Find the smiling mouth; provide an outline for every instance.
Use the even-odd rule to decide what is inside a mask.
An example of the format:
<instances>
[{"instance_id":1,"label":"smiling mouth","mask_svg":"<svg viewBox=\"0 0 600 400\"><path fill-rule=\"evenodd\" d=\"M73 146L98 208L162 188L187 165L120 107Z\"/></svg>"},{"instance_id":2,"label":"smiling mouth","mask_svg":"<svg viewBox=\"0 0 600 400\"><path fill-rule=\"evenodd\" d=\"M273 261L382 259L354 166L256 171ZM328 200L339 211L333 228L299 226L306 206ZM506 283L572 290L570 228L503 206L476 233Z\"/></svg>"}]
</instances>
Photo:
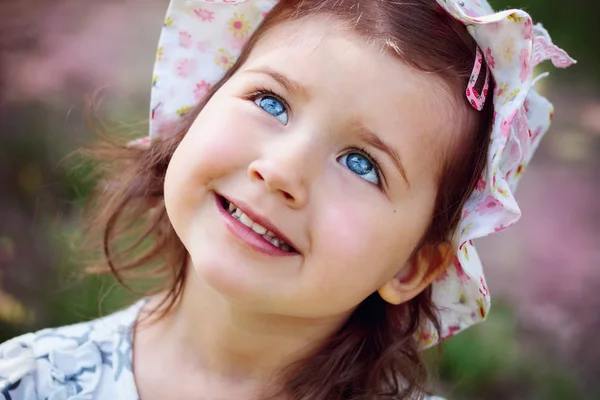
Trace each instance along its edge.
<instances>
[{"instance_id":1,"label":"smiling mouth","mask_svg":"<svg viewBox=\"0 0 600 400\"><path fill-rule=\"evenodd\" d=\"M298 253L295 249L274 233L261 225L255 222L236 205L223 197L219 196L219 199L223 207L231 216L250 229L269 243L283 251L289 253Z\"/></svg>"}]
</instances>

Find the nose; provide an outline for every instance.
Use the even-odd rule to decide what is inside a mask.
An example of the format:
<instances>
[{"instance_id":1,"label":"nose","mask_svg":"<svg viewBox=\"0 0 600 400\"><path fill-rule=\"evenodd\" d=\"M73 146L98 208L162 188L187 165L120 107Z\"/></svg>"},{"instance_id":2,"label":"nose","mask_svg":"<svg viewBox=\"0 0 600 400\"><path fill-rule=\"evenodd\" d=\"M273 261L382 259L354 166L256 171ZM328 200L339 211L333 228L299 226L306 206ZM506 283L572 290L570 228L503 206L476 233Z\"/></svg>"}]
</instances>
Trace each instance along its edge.
<instances>
[{"instance_id":1,"label":"nose","mask_svg":"<svg viewBox=\"0 0 600 400\"><path fill-rule=\"evenodd\" d=\"M306 157L300 154L291 155L280 152L276 152L271 157L263 157L252 162L248 168L248 174L251 180L264 184L268 191L281 197L289 207L297 209L304 207L308 200L309 190L308 190Z\"/></svg>"}]
</instances>

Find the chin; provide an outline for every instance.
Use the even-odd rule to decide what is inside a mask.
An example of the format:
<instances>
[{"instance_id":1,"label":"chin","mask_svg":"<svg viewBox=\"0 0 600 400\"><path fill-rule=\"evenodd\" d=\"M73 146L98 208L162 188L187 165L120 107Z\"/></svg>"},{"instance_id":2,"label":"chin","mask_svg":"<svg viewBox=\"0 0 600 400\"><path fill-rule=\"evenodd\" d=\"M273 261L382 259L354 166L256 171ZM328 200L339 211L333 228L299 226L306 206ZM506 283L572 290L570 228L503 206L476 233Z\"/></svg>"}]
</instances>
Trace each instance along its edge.
<instances>
[{"instance_id":1,"label":"chin","mask_svg":"<svg viewBox=\"0 0 600 400\"><path fill-rule=\"evenodd\" d=\"M262 303L261 298L263 298L266 289L264 283L261 283L261 276L257 276L257 271L252 271L246 263L234 260L231 254L225 256L216 252L214 247L197 249L191 258L191 272L196 275L198 281L198 288L189 288L193 291L202 290L202 286L206 286L219 294L224 298L234 303L246 305L257 303Z\"/></svg>"}]
</instances>

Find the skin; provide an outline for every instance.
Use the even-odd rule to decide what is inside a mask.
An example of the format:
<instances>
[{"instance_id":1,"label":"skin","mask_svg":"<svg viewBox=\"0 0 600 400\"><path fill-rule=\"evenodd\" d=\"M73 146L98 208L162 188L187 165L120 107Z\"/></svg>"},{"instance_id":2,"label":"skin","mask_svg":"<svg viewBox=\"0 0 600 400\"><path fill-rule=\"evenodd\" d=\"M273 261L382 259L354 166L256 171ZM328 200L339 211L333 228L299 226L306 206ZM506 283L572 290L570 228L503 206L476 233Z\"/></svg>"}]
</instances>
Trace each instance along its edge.
<instances>
[{"instance_id":1,"label":"skin","mask_svg":"<svg viewBox=\"0 0 600 400\"><path fill-rule=\"evenodd\" d=\"M425 289L445 267L452 255L448 244L437 245L433 263L422 249L416 258L409 259L432 217L439 175L439 155L456 140L451 117L456 101L437 79L414 70L351 31L325 20L314 19L282 24L259 40L246 63L209 101L174 154L168 169L165 185L165 204L172 224L190 254L189 275L183 296L174 313L135 332L134 370L142 399L167 398L257 398L280 369L307 353L337 330L364 299L376 291L393 305L408 301ZM235 201L240 200L265 217L292 241L299 253L283 258L256 251L229 231L216 207L215 192ZM343 159L349 153L360 153L363 148L376 160L381 172L380 186L351 170ZM266 88L290 106L285 115L272 116L252 94ZM406 179L396 169L391 158L363 138L369 130L400 156ZM303 86L291 91L263 72L268 68Z\"/></svg>"}]
</instances>

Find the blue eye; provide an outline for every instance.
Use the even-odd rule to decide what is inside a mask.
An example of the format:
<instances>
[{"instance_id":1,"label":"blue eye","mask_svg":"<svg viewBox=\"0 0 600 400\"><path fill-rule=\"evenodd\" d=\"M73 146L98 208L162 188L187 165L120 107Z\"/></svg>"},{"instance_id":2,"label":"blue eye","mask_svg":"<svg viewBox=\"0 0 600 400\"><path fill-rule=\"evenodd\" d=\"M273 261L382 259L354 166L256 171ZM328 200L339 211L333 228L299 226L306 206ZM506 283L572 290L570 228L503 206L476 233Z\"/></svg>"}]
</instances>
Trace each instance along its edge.
<instances>
[{"instance_id":1,"label":"blue eye","mask_svg":"<svg viewBox=\"0 0 600 400\"><path fill-rule=\"evenodd\" d=\"M261 108L265 111L279 120L282 124L287 125L288 121L288 113L285 106L283 102L273 96L265 95L255 99L255 103Z\"/></svg>"},{"instance_id":2,"label":"blue eye","mask_svg":"<svg viewBox=\"0 0 600 400\"><path fill-rule=\"evenodd\" d=\"M338 162L343 165L362 178L378 186L380 185L380 181L379 177L378 168L367 156L357 152L351 152L339 158Z\"/></svg>"}]
</instances>

